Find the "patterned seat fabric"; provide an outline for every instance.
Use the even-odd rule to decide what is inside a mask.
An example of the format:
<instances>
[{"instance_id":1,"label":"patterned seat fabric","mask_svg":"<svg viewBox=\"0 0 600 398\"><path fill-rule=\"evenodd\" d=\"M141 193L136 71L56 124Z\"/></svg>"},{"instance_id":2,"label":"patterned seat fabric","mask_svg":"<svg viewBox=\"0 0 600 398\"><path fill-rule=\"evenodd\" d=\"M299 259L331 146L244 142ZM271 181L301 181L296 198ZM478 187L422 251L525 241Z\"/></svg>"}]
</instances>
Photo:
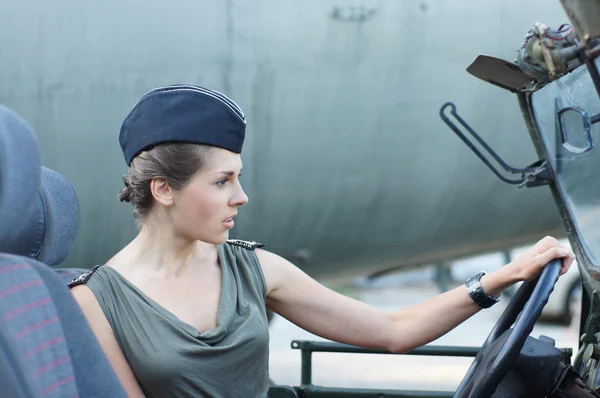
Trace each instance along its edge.
<instances>
[{"instance_id":1,"label":"patterned seat fabric","mask_svg":"<svg viewBox=\"0 0 600 398\"><path fill-rule=\"evenodd\" d=\"M6 329L0 320L0 383L2 394L5 396L15 398L27 398L36 396L31 387L33 383L29 382L26 372L17 354L10 343L10 340L4 332Z\"/></svg>"},{"instance_id":2,"label":"patterned seat fabric","mask_svg":"<svg viewBox=\"0 0 600 398\"><path fill-rule=\"evenodd\" d=\"M5 326L5 332L29 376L35 395L43 397L79 397L74 371L60 318L51 296L38 272L31 266L26 258L2 254L0 258L0 316Z\"/></svg>"}]
</instances>

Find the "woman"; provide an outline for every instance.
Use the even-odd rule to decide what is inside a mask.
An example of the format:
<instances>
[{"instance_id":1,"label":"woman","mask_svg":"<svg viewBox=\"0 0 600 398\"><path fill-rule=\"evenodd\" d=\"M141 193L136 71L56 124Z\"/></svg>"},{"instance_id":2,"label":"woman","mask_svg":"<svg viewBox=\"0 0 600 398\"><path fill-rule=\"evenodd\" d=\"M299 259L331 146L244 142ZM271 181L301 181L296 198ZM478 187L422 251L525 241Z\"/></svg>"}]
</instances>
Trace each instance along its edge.
<instances>
[{"instance_id":1,"label":"woman","mask_svg":"<svg viewBox=\"0 0 600 398\"><path fill-rule=\"evenodd\" d=\"M539 275L544 265L554 258L564 258L562 273L566 272L574 258L572 251L548 236L508 265L488 275L479 275L464 285L420 304L392 313L384 312L325 288L283 258L261 249L259 244L227 239L238 209L249 201L239 182L242 169L240 154L245 134L245 118L238 106L222 94L199 87L179 85L155 89L141 98L124 121L120 135L120 143L129 169L119 199L133 203L140 234L103 266L97 266L71 283L72 291L124 386L130 396L227 397L265 397L268 389L268 326L265 306L312 333L332 340L355 345L405 352L440 337L484 307L492 306L503 290L518 281L529 280Z\"/></svg>"}]
</instances>

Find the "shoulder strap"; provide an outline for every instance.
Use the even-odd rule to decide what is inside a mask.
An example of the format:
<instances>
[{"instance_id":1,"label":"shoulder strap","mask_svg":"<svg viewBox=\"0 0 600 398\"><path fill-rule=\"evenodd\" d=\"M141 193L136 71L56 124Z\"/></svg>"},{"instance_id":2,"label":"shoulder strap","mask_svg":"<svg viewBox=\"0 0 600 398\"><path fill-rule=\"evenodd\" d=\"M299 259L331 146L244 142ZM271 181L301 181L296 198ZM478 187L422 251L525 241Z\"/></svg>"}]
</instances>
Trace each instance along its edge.
<instances>
[{"instance_id":1,"label":"shoulder strap","mask_svg":"<svg viewBox=\"0 0 600 398\"><path fill-rule=\"evenodd\" d=\"M84 273L76 278L75 278L68 283L68 287L70 288L78 285L85 284L97 270L101 265L96 265L88 271Z\"/></svg>"},{"instance_id":2,"label":"shoulder strap","mask_svg":"<svg viewBox=\"0 0 600 398\"><path fill-rule=\"evenodd\" d=\"M254 250L257 248L261 248L267 246L265 245L257 242L251 241L247 241L236 239L230 239L226 242L233 245L242 247L248 250Z\"/></svg>"}]
</instances>

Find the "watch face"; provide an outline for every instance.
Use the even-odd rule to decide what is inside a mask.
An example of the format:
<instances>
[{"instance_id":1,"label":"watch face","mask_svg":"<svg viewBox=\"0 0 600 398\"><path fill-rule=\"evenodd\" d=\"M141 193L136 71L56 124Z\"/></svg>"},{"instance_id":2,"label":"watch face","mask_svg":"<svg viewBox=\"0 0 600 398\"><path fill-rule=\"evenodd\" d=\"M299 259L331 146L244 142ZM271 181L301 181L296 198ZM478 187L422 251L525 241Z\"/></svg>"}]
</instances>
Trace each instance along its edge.
<instances>
[{"instance_id":1,"label":"watch face","mask_svg":"<svg viewBox=\"0 0 600 398\"><path fill-rule=\"evenodd\" d=\"M468 280L467 279L466 286L469 287L480 281L482 276L486 274L484 271L481 272L475 275Z\"/></svg>"}]
</instances>

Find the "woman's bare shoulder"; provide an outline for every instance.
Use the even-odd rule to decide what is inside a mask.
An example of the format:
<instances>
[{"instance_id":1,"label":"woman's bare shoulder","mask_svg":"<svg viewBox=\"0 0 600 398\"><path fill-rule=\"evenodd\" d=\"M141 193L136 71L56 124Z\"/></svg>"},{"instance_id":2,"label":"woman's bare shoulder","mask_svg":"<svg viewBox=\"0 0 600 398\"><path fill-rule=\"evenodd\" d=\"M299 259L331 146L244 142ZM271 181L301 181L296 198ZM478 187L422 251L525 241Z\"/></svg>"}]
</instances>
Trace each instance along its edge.
<instances>
[{"instance_id":1,"label":"woman's bare shoulder","mask_svg":"<svg viewBox=\"0 0 600 398\"><path fill-rule=\"evenodd\" d=\"M144 395L138 383L117 342L111 326L100 306L96 297L90 288L83 284L79 284L70 288L73 296L80 307L92 330L95 336L125 389L129 397L143 397Z\"/></svg>"},{"instance_id":2,"label":"woman's bare shoulder","mask_svg":"<svg viewBox=\"0 0 600 398\"><path fill-rule=\"evenodd\" d=\"M92 322L92 320L101 320L102 318L106 319L96 297L90 288L84 284L79 284L71 286L71 292L75 300L78 304L84 313L90 324L98 322Z\"/></svg>"},{"instance_id":3,"label":"woman's bare shoulder","mask_svg":"<svg viewBox=\"0 0 600 398\"><path fill-rule=\"evenodd\" d=\"M296 266L284 258L272 252L257 247L256 251L256 255L258 259L267 284L267 295L276 290L282 285L289 276L299 271Z\"/></svg>"}]
</instances>

